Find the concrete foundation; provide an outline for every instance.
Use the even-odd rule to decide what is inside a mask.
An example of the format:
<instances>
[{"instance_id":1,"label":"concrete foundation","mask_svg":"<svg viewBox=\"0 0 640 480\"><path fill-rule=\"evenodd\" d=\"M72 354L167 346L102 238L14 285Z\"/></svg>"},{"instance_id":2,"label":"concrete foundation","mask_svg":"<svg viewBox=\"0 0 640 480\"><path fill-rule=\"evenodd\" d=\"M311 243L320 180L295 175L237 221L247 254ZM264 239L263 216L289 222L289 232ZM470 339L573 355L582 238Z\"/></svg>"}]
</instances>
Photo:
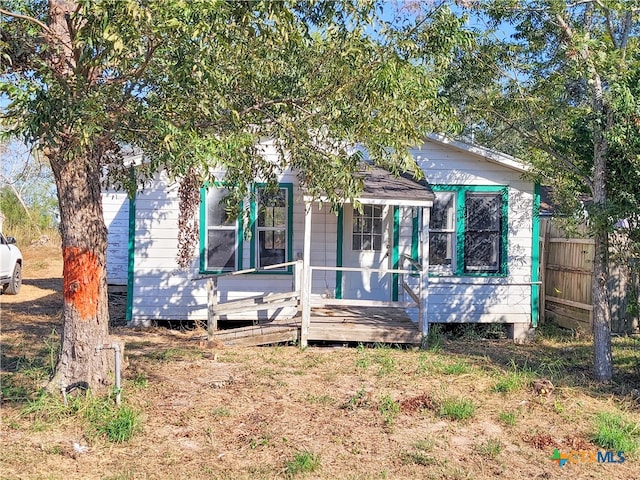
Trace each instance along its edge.
<instances>
[{"instance_id":1,"label":"concrete foundation","mask_svg":"<svg viewBox=\"0 0 640 480\"><path fill-rule=\"evenodd\" d=\"M515 343L520 344L527 343L533 340L534 336L535 330L529 323L513 323L507 325L507 331L508 335Z\"/></svg>"}]
</instances>

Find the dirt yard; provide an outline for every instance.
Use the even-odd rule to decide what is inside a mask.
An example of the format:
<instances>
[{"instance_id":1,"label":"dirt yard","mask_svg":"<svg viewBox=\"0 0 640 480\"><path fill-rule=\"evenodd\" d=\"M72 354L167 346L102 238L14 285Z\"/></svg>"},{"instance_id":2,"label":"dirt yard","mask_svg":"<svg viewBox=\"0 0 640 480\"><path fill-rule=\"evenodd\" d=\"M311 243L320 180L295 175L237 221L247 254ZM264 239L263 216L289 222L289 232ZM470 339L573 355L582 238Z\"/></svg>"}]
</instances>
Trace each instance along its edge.
<instances>
[{"instance_id":1,"label":"dirt yard","mask_svg":"<svg viewBox=\"0 0 640 480\"><path fill-rule=\"evenodd\" d=\"M2 407L0 470L1 479L272 479L276 478L373 479L599 479L635 480L640 478L640 454L625 452L623 463L595 462L596 452L608 450L594 443L597 415L616 412L637 427L630 438L640 441L640 408L633 389L640 388L640 340L616 339L616 376L614 384L603 387L589 383L590 350L588 340L565 335L543 336L530 346L515 346L506 340L467 335L460 338L436 337L428 350L392 348L388 346L315 346L302 350L294 346L226 348L202 342L202 331L176 331L157 327L144 330L115 326L112 333L126 343L127 367L124 373L122 402L139 414L140 426L131 439L119 444L89 433L78 412L62 412L55 416L45 409L29 409L54 362L61 329L61 261L58 249L43 247L25 249L24 287L18 296L1 295ZM556 449L570 460L562 467L550 458ZM122 311L122 298L114 300L114 316Z\"/></svg>"}]
</instances>

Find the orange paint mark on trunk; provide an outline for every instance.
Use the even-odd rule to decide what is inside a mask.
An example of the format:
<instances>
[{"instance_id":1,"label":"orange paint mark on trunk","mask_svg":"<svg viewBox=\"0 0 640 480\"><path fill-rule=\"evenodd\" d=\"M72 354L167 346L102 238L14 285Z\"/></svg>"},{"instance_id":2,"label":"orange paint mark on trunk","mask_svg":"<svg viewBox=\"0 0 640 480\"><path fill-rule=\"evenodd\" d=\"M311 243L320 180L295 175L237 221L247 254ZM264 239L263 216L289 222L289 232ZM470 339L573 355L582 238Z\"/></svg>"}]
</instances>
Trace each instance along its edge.
<instances>
[{"instance_id":1,"label":"orange paint mark on trunk","mask_svg":"<svg viewBox=\"0 0 640 480\"><path fill-rule=\"evenodd\" d=\"M98 306L100 277L102 272L102 267L99 263L96 255L91 252L85 250L77 247L65 247L63 250L63 290L64 300L75 308L82 319L94 317L97 315Z\"/></svg>"}]
</instances>

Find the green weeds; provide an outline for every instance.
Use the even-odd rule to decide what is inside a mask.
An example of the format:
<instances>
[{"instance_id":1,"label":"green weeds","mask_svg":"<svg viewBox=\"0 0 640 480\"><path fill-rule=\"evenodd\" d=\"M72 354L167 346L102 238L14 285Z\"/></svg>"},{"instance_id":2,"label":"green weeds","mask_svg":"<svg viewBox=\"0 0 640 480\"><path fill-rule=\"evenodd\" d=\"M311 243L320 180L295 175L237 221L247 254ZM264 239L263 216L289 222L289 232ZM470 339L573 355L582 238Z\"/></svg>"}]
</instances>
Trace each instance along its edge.
<instances>
[{"instance_id":1,"label":"green weeds","mask_svg":"<svg viewBox=\"0 0 640 480\"><path fill-rule=\"evenodd\" d=\"M595 431L592 437L592 441L602 448L615 451L622 451L626 453L633 453L639 448L640 436L640 423L627 421L620 413L603 412L597 414L595 420Z\"/></svg>"},{"instance_id":2,"label":"green weeds","mask_svg":"<svg viewBox=\"0 0 640 480\"><path fill-rule=\"evenodd\" d=\"M369 406L369 395L364 387L362 387L357 391L343 404L342 408L352 410L359 408Z\"/></svg>"},{"instance_id":3,"label":"green weeds","mask_svg":"<svg viewBox=\"0 0 640 480\"><path fill-rule=\"evenodd\" d=\"M308 451L303 451L295 453L293 460L286 463L285 472L290 477L304 473L311 473L319 469L321 465L319 456L316 455Z\"/></svg>"},{"instance_id":4,"label":"green weeds","mask_svg":"<svg viewBox=\"0 0 640 480\"><path fill-rule=\"evenodd\" d=\"M477 451L482 455L490 459L494 459L503 451L504 445L499 439L495 438L490 438L485 441L477 445Z\"/></svg>"},{"instance_id":5,"label":"green weeds","mask_svg":"<svg viewBox=\"0 0 640 480\"><path fill-rule=\"evenodd\" d=\"M319 395L307 394L305 398L306 401L313 404L328 405L332 405L335 403L335 399L328 395Z\"/></svg>"},{"instance_id":6,"label":"green weeds","mask_svg":"<svg viewBox=\"0 0 640 480\"><path fill-rule=\"evenodd\" d=\"M380 376L386 376L396 371L397 367L396 361L392 354L393 349L388 347L388 346L377 344L376 345L372 352L362 344L358 344L356 351L356 367L362 370L366 370L374 364L378 366L377 374Z\"/></svg>"},{"instance_id":7,"label":"green weeds","mask_svg":"<svg viewBox=\"0 0 640 480\"><path fill-rule=\"evenodd\" d=\"M383 395L380 399L379 406L379 410L384 420L385 424L388 428L392 427L395 420L401 411L400 404L388 395Z\"/></svg>"},{"instance_id":8,"label":"green weeds","mask_svg":"<svg viewBox=\"0 0 640 480\"><path fill-rule=\"evenodd\" d=\"M475 404L471 400L451 397L452 398L446 398L441 401L439 405L438 414L442 417L454 420L466 420L470 418L475 414L476 408Z\"/></svg>"},{"instance_id":9,"label":"green weeds","mask_svg":"<svg viewBox=\"0 0 640 480\"><path fill-rule=\"evenodd\" d=\"M535 372L526 366L518 367L512 359L510 370L501 375L494 385L492 390L495 392L504 393L508 393L522 390L530 387L535 377Z\"/></svg>"},{"instance_id":10,"label":"green weeds","mask_svg":"<svg viewBox=\"0 0 640 480\"><path fill-rule=\"evenodd\" d=\"M460 375L468 373L470 371L470 367L466 361L462 360L463 361L458 361L452 364L444 365L442 369L442 373L446 375Z\"/></svg>"},{"instance_id":11,"label":"green weeds","mask_svg":"<svg viewBox=\"0 0 640 480\"><path fill-rule=\"evenodd\" d=\"M500 412L499 417L499 421L503 424L507 426L511 426L511 427L516 425L516 414L513 412Z\"/></svg>"},{"instance_id":12,"label":"green weeds","mask_svg":"<svg viewBox=\"0 0 640 480\"><path fill-rule=\"evenodd\" d=\"M413 465L427 466L435 464L437 460L430 454L434 447L434 443L431 441L426 441L422 440L415 443L412 450L401 452L400 457L403 464L408 465L415 464Z\"/></svg>"},{"instance_id":13,"label":"green weeds","mask_svg":"<svg viewBox=\"0 0 640 480\"><path fill-rule=\"evenodd\" d=\"M130 440L140 426L139 412L126 405L116 405L111 397L95 397L88 393L75 397L68 397L67 405L57 396L41 393L37 398L29 402L22 410L22 415L33 419L33 428L37 430L45 430L65 420L75 421L79 419L83 422L87 437L92 438L104 438L111 442L122 443Z\"/></svg>"},{"instance_id":14,"label":"green weeds","mask_svg":"<svg viewBox=\"0 0 640 480\"><path fill-rule=\"evenodd\" d=\"M213 417L217 418L230 417L231 415L231 410L227 407L219 407L212 410L211 413Z\"/></svg>"}]
</instances>

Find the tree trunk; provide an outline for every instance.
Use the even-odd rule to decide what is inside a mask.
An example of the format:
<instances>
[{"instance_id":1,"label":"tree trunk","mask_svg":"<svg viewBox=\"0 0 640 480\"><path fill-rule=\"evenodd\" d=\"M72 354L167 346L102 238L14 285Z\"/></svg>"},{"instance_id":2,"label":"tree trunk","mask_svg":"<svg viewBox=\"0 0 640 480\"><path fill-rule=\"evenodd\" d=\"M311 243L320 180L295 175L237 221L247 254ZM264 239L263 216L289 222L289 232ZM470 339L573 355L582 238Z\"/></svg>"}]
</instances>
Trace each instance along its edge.
<instances>
[{"instance_id":1,"label":"tree trunk","mask_svg":"<svg viewBox=\"0 0 640 480\"><path fill-rule=\"evenodd\" d=\"M49 158L56 182L60 210L63 262L63 326L61 350L54 376L48 387L50 391L77 387L99 389L109 383L109 373L113 360L109 350L96 350L108 340L108 327L109 321L106 276L106 260L107 232L102 211L100 173L100 160L98 152L88 152L84 155L78 155L74 152L72 159L65 162L60 155Z\"/></svg>"},{"instance_id":2,"label":"tree trunk","mask_svg":"<svg viewBox=\"0 0 640 480\"><path fill-rule=\"evenodd\" d=\"M609 264L608 259L608 221L605 211L607 198L606 189L606 182L608 143L604 130L612 125L612 118L608 113L603 98L602 84L599 75L593 74L593 81L594 94L593 101L593 107L596 118L593 135L594 149L593 186L592 190L595 209L595 240L595 249L594 268L592 284L593 321L592 326L594 346L594 376L596 381L607 382L611 380L613 367L611 344L611 318L609 302L608 281Z\"/></svg>"},{"instance_id":3,"label":"tree trunk","mask_svg":"<svg viewBox=\"0 0 640 480\"><path fill-rule=\"evenodd\" d=\"M594 364L594 377L596 381L607 382L611 380L612 374L611 323L611 317L609 305L608 276L608 235L606 231L597 232L595 236L595 253L592 286L593 320Z\"/></svg>"}]
</instances>

